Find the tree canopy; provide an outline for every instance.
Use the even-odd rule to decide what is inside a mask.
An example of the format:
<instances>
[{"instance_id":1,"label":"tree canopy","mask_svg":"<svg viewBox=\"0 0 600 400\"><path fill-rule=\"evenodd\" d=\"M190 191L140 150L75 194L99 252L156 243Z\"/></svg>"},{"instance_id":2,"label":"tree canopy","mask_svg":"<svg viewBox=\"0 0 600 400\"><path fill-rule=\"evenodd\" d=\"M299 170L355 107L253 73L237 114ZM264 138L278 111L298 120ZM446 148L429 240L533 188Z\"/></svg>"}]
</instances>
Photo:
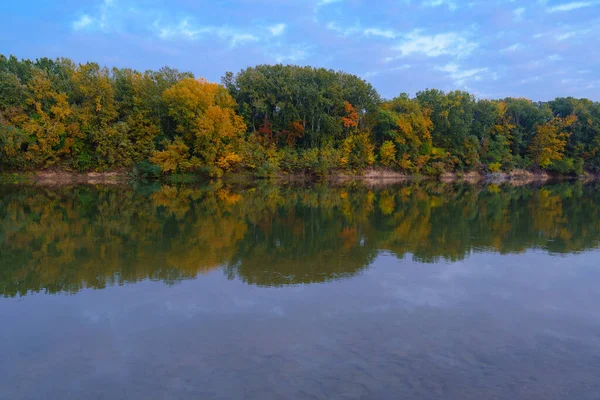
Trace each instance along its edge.
<instances>
[{"instance_id":1,"label":"tree canopy","mask_svg":"<svg viewBox=\"0 0 600 400\"><path fill-rule=\"evenodd\" d=\"M153 163L165 173L204 171L215 177L224 171L249 170L262 177L281 172L307 172L324 176L334 170L358 170L374 166L410 173L439 174L445 171L509 171L513 169L542 169L561 174L577 174L600 171L600 103L586 99L560 98L547 102L535 102L524 98L478 99L468 92L427 89L411 97L404 93L391 100L382 99L372 85L355 75L327 69L289 65L261 65L247 68L237 73L226 72L220 85L171 68L142 72L126 68L107 68L94 63L77 64L66 58L29 60L0 56L0 169L19 170L55 167L82 171L130 168L141 163Z\"/></svg>"}]
</instances>

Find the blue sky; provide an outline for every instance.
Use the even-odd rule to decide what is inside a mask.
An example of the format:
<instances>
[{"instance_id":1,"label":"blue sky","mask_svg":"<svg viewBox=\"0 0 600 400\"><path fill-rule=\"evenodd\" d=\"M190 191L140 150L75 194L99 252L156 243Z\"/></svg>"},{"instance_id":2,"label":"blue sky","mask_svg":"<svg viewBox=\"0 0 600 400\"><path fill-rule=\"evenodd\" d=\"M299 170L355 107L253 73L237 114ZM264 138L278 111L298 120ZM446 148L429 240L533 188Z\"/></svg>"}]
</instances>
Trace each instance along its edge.
<instances>
[{"instance_id":1,"label":"blue sky","mask_svg":"<svg viewBox=\"0 0 600 400\"><path fill-rule=\"evenodd\" d=\"M3 22L0 26L0 53L28 58L66 56L78 62L93 61L110 66L156 69L165 64L218 82L225 71L237 71L247 66L266 63L289 63L339 69L356 74L372 82L382 95L389 98L403 92L411 94L426 88L469 90L479 97L523 96L536 100L548 100L558 96L585 97L600 101L600 0L381 0L231 0L227 1L159 0L17 1L5 0L0 6Z\"/></svg>"}]
</instances>

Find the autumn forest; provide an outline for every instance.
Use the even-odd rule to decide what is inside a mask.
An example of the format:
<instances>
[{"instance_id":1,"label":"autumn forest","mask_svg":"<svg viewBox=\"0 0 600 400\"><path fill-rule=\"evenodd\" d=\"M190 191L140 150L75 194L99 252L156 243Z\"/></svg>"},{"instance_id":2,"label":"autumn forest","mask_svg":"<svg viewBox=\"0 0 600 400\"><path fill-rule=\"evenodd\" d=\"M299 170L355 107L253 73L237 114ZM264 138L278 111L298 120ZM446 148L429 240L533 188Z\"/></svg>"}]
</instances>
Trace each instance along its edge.
<instances>
[{"instance_id":1,"label":"autumn forest","mask_svg":"<svg viewBox=\"0 0 600 400\"><path fill-rule=\"evenodd\" d=\"M148 176L176 173L189 173L217 177L227 172L250 172L258 177L269 177L277 174L302 172L323 177L335 171L359 172L371 166L410 174L439 175L448 171L508 172L517 169L572 175L600 172L600 103L585 99L559 98L544 103L521 98L479 99L464 91L445 92L434 89L421 90L413 97L403 93L390 100L382 99L372 85L355 75L328 69L287 65L259 65L234 73L227 71L219 84L170 68L141 72L126 68L109 69L96 63L78 64L66 58L29 60L0 56L0 169L10 171L55 168L76 171L136 170Z\"/></svg>"}]
</instances>

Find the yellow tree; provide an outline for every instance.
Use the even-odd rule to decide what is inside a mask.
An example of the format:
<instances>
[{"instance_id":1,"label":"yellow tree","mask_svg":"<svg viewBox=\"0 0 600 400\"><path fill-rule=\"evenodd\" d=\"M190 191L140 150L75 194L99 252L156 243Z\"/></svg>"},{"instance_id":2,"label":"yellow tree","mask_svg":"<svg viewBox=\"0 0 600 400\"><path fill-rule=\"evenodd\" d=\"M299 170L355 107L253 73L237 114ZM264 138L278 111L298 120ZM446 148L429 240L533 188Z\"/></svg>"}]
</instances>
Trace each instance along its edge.
<instances>
[{"instance_id":1,"label":"yellow tree","mask_svg":"<svg viewBox=\"0 0 600 400\"><path fill-rule=\"evenodd\" d=\"M537 126L535 134L533 138L529 149L533 162L538 166L542 168L546 168L551 165L554 161L559 161L563 158L566 145L566 140L570 134L564 131L578 119L574 115L564 118L556 117L545 123Z\"/></svg>"},{"instance_id":2,"label":"yellow tree","mask_svg":"<svg viewBox=\"0 0 600 400\"><path fill-rule=\"evenodd\" d=\"M68 133L77 129L67 123L72 111L65 93L58 93L53 89L52 84L46 73L36 70L28 84L29 89L32 95L27 101L30 107L30 118L23 123L23 131L31 137L33 143L28 149L27 158L36 165L48 165L56 161L61 154L68 152L72 141Z\"/></svg>"},{"instance_id":3,"label":"yellow tree","mask_svg":"<svg viewBox=\"0 0 600 400\"><path fill-rule=\"evenodd\" d=\"M72 82L74 87L73 102L77 105L74 106L83 138L83 145L78 147L77 152L80 154L72 154L76 160L82 160L92 155L97 161L96 167L106 168L125 165L128 159L128 153L131 146L127 139L126 126L116 124L118 115L110 72L107 68L102 68L96 63L79 64L74 70ZM90 167L89 163L77 161L76 166L82 170Z\"/></svg>"},{"instance_id":4,"label":"yellow tree","mask_svg":"<svg viewBox=\"0 0 600 400\"><path fill-rule=\"evenodd\" d=\"M418 170L429 160L432 149L432 139L431 134L433 127L430 110L421 106L406 95L402 95L388 102L382 104L377 123L376 134L383 143L387 140L391 140L395 144L399 166L404 170Z\"/></svg>"},{"instance_id":5,"label":"yellow tree","mask_svg":"<svg viewBox=\"0 0 600 400\"><path fill-rule=\"evenodd\" d=\"M163 97L169 107L169 113L177 124L176 131L180 133L186 145L193 149L202 164L212 166L219 164L231 168L233 163L237 163L241 161L239 154L241 142L246 131L246 126L242 118L235 113L236 104L234 100L224 87L215 83L211 83L202 78L198 79L187 78L180 81L164 92Z\"/></svg>"},{"instance_id":6,"label":"yellow tree","mask_svg":"<svg viewBox=\"0 0 600 400\"><path fill-rule=\"evenodd\" d=\"M393 167L396 163L396 150L395 146L393 142L388 140L381 145L379 154L380 156L380 162L382 166L389 167Z\"/></svg>"},{"instance_id":7,"label":"yellow tree","mask_svg":"<svg viewBox=\"0 0 600 400\"><path fill-rule=\"evenodd\" d=\"M98 131L112 123L117 116L114 95L114 90L112 85L109 71L95 63L80 64L75 70L73 77L73 81L75 86L75 102L80 105L79 114L80 120L84 129Z\"/></svg>"},{"instance_id":8,"label":"yellow tree","mask_svg":"<svg viewBox=\"0 0 600 400\"><path fill-rule=\"evenodd\" d=\"M161 151L153 151L150 161L159 166L163 172L179 172L188 170L195 165L196 161L194 158L190 159L189 148L179 136L174 141L165 145L165 149Z\"/></svg>"},{"instance_id":9,"label":"yellow tree","mask_svg":"<svg viewBox=\"0 0 600 400\"><path fill-rule=\"evenodd\" d=\"M512 132L516 127L516 125L512 123L512 119L507 113L507 107L506 102L502 101L494 103L495 107L494 110L495 122L491 129L492 135L501 135L505 137L507 141L507 145L510 145L510 141L512 138Z\"/></svg>"},{"instance_id":10,"label":"yellow tree","mask_svg":"<svg viewBox=\"0 0 600 400\"><path fill-rule=\"evenodd\" d=\"M349 136L342 142L340 164L344 167L349 167L355 169L362 169L372 165L375 161L374 147L370 140L371 134L367 131L358 133Z\"/></svg>"}]
</instances>

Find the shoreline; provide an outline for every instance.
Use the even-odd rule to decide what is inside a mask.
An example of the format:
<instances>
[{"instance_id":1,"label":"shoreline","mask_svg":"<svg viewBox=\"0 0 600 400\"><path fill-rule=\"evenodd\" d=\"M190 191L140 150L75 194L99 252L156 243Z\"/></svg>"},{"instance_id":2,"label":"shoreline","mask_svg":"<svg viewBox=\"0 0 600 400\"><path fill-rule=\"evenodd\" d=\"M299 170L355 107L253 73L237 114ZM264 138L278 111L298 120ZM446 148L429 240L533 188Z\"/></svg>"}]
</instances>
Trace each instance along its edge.
<instances>
[{"instance_id":1,"label":"shoreline","mask_svg":"<svg viewBox=\"0 0 600 400\"><path fill-rule=\"evenodd\" d=\"M508 183L514 185L522 185L538 183L545 183L549 181L578 181L591 182L600 180L600 174L586 174L578 176L554 176L544 172L535 173L523 170L515 170L508 173L501 172L495 173L483 173L475 171L462 173L448 172L444 173L439 176L409 175L386 169L370 168L355 174L344 171L335 171L324 177L319 177L305 172L289 173L280 173L269 179L257 178L247 173L230 173L223 176L222 180L232 182L270 180L277 182L307 182L324 181L336 184L355 182L360 182L370 186L398 184L407 182L436 181L449 184L454 183L481 184L499 184ZM45 186L79 184L101 184L108 185L127 184L132 181L128 171L78 172L63 170L39 170L35 171L0 172L0 183L13 183L32 184ZM191 183L207 181L211 179L192 174L166 176L155 181L173 183ZM187 178L180 181L180 177Z\"/></svg>"},{"instance_id":2,"label":"shoreline","mask_svg":"<svg viewBox=\"0 0 600 400\"><path fill-rule=\"evenodd\" d=\"M84 173L62 170L39 170L37 171L9 172L0 173L0 183L18 183L40 185L44 186L78 184L99 184L114 185L128 182L128 173L121 171L95 172Z\"/></svg>"}]
</instances>

